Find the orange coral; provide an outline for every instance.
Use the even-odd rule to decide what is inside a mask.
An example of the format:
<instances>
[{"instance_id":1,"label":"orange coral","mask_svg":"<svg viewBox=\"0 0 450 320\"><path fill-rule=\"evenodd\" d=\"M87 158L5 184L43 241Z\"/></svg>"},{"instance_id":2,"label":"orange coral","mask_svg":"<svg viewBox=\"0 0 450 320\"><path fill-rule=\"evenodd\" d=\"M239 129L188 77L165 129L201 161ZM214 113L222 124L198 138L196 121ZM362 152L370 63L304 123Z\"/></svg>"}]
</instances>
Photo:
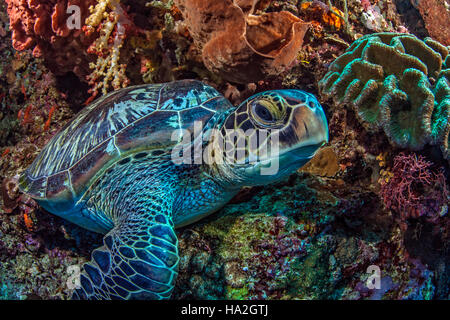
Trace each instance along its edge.
<instances>
[{"instance_id":1,"label":"orange coral","mask_svg":"<svg viewBox=\"0 0 450 320\"><path fill-rule=\"evenodd\" d=\"M321 23L336 29L337 30L341 29L345 22L342 18L345 15L342 11L335 7L331 9L342 17L340 17L335 14L331 11L330 11L328 6L318 1L309 1L307 2L303 2L300 7L303 12L309 17Z\"/></svg>"},{"instance_id":2,"label":"orange coral","mask_svg":"<svg viewBox=\"0 0 450 320\"><path fill-rule=\"evenodd\" d=\"M24 213L23 216L25 225L28 231L30 232L34 230L34 224L33 220L28 213Z\"/></svg>"},{"instance_id":3,"label":"orange coral","mask_svg":"<svg viewBox=\"0 0 450 320\"><path fill-rule=\"evenodd\" d=\"M49 112L48 118L44 125L44 131L47 131L48 130L50 126L51 120L53 114L56 109L56 105L52 106Z\"/></svg>"},{"instance_id":4,"label":"orange coral","mask_svg":"<svg viewBox=\"0 0 450 320\"><path fill-rule=\"evenodd\" d=\"M21 91L24 96L24 99L27 100L26 90L23 84L21 84Z\"/></svg>"},{"instance_id":5,"label":"orange coral","mask_svg":"<svg viewBox=\"0 0 450 320\"><path fill-rule=\"evenodd\" d=\"M25 109L25 111L19 110L18 115L18 120L21 120L21 125L24 125L31 122L32 121L30 117L32 106L33 105L28 105Z\"/></svg>"},{"instance_id":6,"label":"orange coral","mask_svg":"<svg viewBox=\"0 0 450 320\"><path fill-rule=\"evenodd\" d=\"M5 157L10 151L9 147L8 149L7 147L2 153L1 157Z\"/></svg>"},{"instance_id":7,"label":"orange coral","mask_svg":"<svg viewBox=\"0 0 450 320\"><path fill-rule=\"evenodd\" d=\"M268 1L252 0L241 0L237 1L227 0L218 1L202 0L175 0L175 3L182 13L187 26L195 44L200 50L204 64L212 72L219 74L229 81L240 83L256 82L270 75L276 75L287 69L295 59L297 54L301 47L304 35L309 25L289 12L285 11L264 13L260 15L255 15L256 9L261 9L268 5Z\"/></svg>"}]
</instances>

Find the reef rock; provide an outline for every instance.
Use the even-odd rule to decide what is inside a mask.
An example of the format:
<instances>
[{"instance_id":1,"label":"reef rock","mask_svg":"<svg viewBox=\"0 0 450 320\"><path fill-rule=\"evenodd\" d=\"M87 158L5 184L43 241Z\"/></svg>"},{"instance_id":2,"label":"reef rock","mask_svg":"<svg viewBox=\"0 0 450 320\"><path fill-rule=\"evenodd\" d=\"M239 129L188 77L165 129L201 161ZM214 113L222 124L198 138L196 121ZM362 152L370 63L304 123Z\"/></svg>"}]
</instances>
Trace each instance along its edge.
<instances>
[{"instance_id":1,"label":"reef rock","mask_svg":"<svg viewBox=\"0 0 450 320\"><path fill-rule=\"evenodd\" d=\"M241 0L237 1L229 0L212 1L206 0L175 0L175 3L182 13L189 31L201 53L204 64L210 71L219 74L227 80L238 83L256 82L270 75L276 75L286 70L295 59L302 44L304 35L308 28L308 24L289 12L285 11L256 14L257 9L261 9L267 6L268 1L250 0Z\"/></svg>"},{"instance_id":2,"label":"reef rock","mask_svg":"<svg viewBox=\"0 0 450 320\"><path fill-rule=\"evenodd\" d=\"M437 40L445 45L450 45L450 8L449 4L445 4L446 0L411 0L412 4L418 9L425 23L425 26L430 35Z\"/></svg>"},{"instance_id":3,"label":"reef rock","mask_svg":"<svg viewBox=\"0 0 450 320\"><path fill-rule=\"evenodd\" d=\"M351 106L363 124L370 130L383 129L391 143L395 146L417 150L421 149L427 144L440 146L445 159L450 160L449 145L450 117L450 89L449 48L429 38L422 41L412 35L395 33L378 33L361 37L351 45L344 54L339 57L330 65L327 73L319 82L319 88L323 96L334 99L336 104L346 104Z\"/></svg>"},{"instance_id":4,"label":"reef rock","mask_svg":"<svg viewBox=\"0 0 450 320\"><path fill-rule=\"evenodd\" d=\"M338 173L339 169L339 163L338 158L332 147L328 146L323 148L319 150L315 156L304 166L299 171L309 172L309 173L324 177L333 177Z\"/></svg>"}]
</instances>

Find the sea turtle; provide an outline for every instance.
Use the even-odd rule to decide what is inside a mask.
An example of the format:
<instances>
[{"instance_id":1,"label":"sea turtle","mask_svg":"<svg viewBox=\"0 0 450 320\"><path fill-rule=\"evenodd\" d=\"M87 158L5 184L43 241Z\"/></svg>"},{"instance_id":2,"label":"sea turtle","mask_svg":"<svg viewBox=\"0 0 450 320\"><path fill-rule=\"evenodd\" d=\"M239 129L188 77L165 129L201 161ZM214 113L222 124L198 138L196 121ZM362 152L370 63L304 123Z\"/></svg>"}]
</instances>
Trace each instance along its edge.
<instances>
[{"instance_id":1,"label":"sea turtle","mask_svg":"<svg viewBox=\"0 0 450 320\"><path fill-rule=\"evenodd\" d=\"M162 299L170 297L177 275L178 258L177 239L174 228L192 223L222 207L244 186L262 185L285 177L307 162L328 139L327 121L321 106L313 95L299 90L276 90L259 93L235 107L213 88L197 80L183 80L168 83L132 86L109 93L85 108L54 136L20 178L19 184L22 191L30 195L46 210L89 230L104 234L103 246L93 251L91 261L83 266L79 288L74 291L73 298L84 299Z\"/></svg>"}]
</instances>

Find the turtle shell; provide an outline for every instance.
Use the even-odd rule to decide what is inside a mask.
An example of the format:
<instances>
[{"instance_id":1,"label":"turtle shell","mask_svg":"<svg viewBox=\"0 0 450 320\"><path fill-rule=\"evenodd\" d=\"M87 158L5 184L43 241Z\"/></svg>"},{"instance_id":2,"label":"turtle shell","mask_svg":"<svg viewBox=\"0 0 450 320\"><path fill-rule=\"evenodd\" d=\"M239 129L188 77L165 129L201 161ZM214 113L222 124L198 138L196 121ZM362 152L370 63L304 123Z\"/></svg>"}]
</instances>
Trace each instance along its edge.
<instances>
[{"instance_id":1,"label":"turtle shell","mask_svg":"<svg viewBox=\"0 0 450 320\"><path fill-rule=\"evenodd\" d=\"M104 168L130 154L142 150L162 149L169 150L180 141L172 141L172 132L177 129L193 129L194 121L203 121L203 130L214 125L225 111L233 107L224 97L213 88L199 81L193 80L183 80L168 83L133 86L112 92L100 98L84 109L54 136L20 178L20 189L37 200L55 201L63 204L62 210L70 210L87 189L95 176Z\"/></svg>"}]
</instances>

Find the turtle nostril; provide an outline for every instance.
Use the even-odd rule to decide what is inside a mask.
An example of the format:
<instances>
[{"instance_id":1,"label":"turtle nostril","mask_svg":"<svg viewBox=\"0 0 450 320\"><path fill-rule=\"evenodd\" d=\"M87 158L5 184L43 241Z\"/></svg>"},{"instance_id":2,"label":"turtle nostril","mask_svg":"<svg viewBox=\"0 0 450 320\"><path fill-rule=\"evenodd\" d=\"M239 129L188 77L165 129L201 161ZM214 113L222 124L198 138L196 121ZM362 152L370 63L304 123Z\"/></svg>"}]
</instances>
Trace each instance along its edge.
<instances>
[{"instance_id":1,"label":"turtle nostril","mask_svg":"<svg viewBox=\"0 0 450 320\"><path fill-rule=\"evenodd\" d=\"M308 107L312 110L314 111L316 106L316 104L314 102L310 101L308 103Z\"/></svg>"}]
</instances>

